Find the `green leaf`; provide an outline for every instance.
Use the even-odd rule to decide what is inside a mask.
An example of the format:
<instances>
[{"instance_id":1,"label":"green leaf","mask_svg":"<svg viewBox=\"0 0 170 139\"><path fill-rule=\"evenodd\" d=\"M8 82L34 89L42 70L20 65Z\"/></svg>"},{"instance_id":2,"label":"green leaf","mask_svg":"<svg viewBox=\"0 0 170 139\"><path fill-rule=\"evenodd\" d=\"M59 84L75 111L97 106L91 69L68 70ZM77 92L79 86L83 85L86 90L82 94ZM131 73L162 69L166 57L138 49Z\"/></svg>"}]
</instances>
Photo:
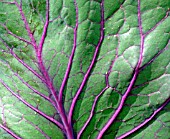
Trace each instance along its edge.
<instances>
[{"instance_id":1,"label":"green leaf","mask_svg":"<svg viewBox=\"0 0 170 139\"><path fill-rule=\"evenodd\" d=\"M121 139L125 138L142 139L140 138L148 139L153 138L166 139L170 138L170 57L169 59L170 51L170 0L164 0L72 0L26 0L22 1L16 0L1 0L0 3L0 137L3 139L10 139L14 138L19 139L83 139Z\"/></svg>"}]
</instances>

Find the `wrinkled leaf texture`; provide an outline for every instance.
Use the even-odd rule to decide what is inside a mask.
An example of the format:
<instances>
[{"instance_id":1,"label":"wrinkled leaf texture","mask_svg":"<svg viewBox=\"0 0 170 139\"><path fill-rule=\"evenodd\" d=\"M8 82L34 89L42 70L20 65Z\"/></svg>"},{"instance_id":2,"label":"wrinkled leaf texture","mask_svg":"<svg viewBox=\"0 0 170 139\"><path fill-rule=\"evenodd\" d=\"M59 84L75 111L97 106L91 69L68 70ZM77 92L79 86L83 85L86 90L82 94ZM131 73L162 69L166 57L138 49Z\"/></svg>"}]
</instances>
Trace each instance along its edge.
<instances>
[{"instance_id":1,"label":"wrinkled leaf texture","mask_svg":"<svg viewBox=\"0 0 170 139\"><path fill-rule=\"evenodd\" d=\"M71 139L75 138L86 139L121 139L125 138L140 139L170 139L170 133L170 41L169 42L170 35L170 0L45 0L0 0L0 128L0 139L60 139L67 138Z\"/></svg>"}]
</instances>

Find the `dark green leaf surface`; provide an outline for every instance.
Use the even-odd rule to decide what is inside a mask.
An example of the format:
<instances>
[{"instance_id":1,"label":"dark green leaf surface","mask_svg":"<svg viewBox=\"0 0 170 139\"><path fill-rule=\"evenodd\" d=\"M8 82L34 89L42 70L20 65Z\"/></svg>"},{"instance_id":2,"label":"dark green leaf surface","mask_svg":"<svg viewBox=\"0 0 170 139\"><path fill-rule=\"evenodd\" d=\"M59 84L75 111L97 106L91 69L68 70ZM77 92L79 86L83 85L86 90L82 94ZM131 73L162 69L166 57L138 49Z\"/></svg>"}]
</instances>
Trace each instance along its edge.
<instances>
[{"instance_id":1,"label":"dark green leaf surface","mask_svg":"<svg viewBox=\"0 0 170 139\"><path fill-rule=\"evenodd\" d=\"M0 0L0 139L62 139L66 138L71 139L121 139L125 138L142 139L170 139L170 48L170 1L168 0L22 0Z\"/></svg>"}]
</instances>

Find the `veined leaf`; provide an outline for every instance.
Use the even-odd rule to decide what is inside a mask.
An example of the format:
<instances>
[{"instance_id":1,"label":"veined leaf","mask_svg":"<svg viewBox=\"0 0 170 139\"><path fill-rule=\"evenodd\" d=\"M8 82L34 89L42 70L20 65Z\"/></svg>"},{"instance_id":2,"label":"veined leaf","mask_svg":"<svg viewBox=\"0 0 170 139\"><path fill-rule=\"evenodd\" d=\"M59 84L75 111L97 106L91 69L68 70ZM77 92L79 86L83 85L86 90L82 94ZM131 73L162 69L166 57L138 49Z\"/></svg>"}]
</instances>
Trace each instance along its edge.
<instances>
[{"instance_id":1,"label":"veined leaf","mask_svg":"<svg viewBox=\"0 0 170 139\"><path fill-rule=\"evenodd\" d=\"M126 138L133 139L148 139L153 138L166 139L170 139L170 48L170 14L170 0L0 0L0 139L65 139L122 139Z\"/></svg>"}]
</instances>

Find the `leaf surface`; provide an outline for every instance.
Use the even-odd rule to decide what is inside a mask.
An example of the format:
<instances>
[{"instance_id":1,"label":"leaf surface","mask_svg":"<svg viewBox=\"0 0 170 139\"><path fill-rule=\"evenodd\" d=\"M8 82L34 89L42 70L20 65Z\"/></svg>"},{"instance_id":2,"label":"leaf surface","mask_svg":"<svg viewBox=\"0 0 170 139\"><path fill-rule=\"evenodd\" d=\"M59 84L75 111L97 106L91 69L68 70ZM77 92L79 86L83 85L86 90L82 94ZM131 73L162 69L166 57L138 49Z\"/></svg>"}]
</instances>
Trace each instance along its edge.
<instances>
[{"instance_id":1,"label":"leaf surface","mask_svg":"<svg viewBox=\"0 0 170 139\"><path fill-rule=\"evenodd\" d=\"M99 139L103 138L116 139L130 138L139 139L148 139L153 138L166 139L170 138L170 103L170 48L170 19L169 15L170 4L169 0L96 0L92 1L88 0L26 0L22 1L16 0L0 0L0 118L0 136L4 139L9 139L13 138L22 139L60 139L64 138L73 139Z\"/></svg>"}]
</instances>

